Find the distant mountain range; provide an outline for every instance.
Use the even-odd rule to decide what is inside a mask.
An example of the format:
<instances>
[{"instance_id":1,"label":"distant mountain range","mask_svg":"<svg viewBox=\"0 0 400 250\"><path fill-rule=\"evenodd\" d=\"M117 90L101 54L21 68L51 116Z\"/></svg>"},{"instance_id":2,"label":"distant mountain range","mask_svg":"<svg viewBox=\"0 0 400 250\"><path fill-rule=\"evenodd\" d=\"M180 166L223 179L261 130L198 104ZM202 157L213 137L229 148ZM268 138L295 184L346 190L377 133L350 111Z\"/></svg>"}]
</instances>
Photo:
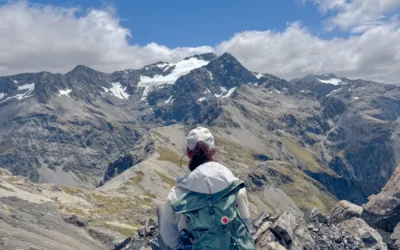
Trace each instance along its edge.
<instances>
[{"instance_id":1,"label":"distant mountain range","mask_svg":"<svg viewBox=\"0 0 400 250\"><path fill-rule=\"evenodd\" d=\"M22 74L0 77L0 166L7 168L14 174L26 176L33 181L88 187L95 187L115 176L139 162L145 160L158 149L152 146L149 134L154 128L177 124L181 124L189 128L202 123L219 132L228 149L233 144L232 156L224 163L245 165L251 172L270 161L286 163L296 167L339 199L347 199L360 204L366 201L368 196L379 191L390 177L400 159L399 121L400 107L400 87L368 81L339 78L333 74L311 75L289 81L284 80L272 75L252 72L243 67L232 55L226 53L218 57L213 54L204 54L186 58L178 63L158 62L136 70L125 70L106 74L81 65L66 74L54 74L46 72ZM240 151L253 152L251 162ZM147 150L137 154L131 154L138 148ZM238 172L243 172L243 168L238 168Z\"/></svg>"}]
</instances>

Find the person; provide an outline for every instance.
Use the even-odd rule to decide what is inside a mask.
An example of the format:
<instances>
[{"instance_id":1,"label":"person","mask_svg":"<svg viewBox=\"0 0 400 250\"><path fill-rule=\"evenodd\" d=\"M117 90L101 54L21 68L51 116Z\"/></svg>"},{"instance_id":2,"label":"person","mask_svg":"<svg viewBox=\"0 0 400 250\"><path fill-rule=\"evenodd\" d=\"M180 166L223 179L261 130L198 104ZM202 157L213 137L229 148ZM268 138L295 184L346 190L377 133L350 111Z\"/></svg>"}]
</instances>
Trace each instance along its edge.
<instances>
[{"instance_id":1,"label":"person","mask_svg":"<svg viewBox=\"0 0 400 250\"><path fill-rule=\"evenodd\" d=\"M200 127L190 131L187 140L187 155L190 159L188 167L191 173L178 181L177 185L170 190L160 222L160 235L165 245L172 249L230 249L256 249L254 242L248 228L250 216L246 191L244 183L234 176L227 167L213 160L216 150L214 138L209 129Z\"/></svg>"}]
</instances>

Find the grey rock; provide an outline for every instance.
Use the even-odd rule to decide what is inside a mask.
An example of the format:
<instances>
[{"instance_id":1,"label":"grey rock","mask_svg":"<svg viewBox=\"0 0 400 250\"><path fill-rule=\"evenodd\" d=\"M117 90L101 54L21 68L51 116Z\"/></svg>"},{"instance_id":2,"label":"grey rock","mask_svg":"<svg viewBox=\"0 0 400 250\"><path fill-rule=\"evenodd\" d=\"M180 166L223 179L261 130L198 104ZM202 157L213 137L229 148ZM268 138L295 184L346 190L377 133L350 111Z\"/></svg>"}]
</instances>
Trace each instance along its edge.
<instances>
[{"instance_id":1,"label":"grey rock","mask_svg":"<svg viewBox=\"0 0 400 250\"><path fill-rule=\"evenodd\" d=\"M328 220L325 215L322 214L318 209L314 208L315 209L312 209L310 213L305 216L308 216L309 218L309 220L314 221L321 223L327 223L328 221Z\"/></svg>"},{"instance_id":2,"label":"grey rock","mask_svg":"<svg viewBox=\"0 0 400 250\"><path fill-rule=\"evenodd\" d=\"M287 212L284 212L284 213L280 215L278 219L271 227L271 231L283 239L286 243L286 244L290 244L293 241L296 219L293 215Z\"/></svg>"},{"instance_id":3,"label":"grey rock","mask_svg":"<svg viewBox=\"0 0 400 250\"><path fill-rule=\"evenodd\" d=\"M393 175L379 194L371 197L369 202L363 206L363 212L362 216L368 223L376 227L384 230L388 232L393 232L395 228L400 220L400 165L393 174Z\"/></svg>"},{"instance_id":4,"label":"grey rock","mask_svg":"<svg viewBox=\"0 0 400 250\"><path fill-rule=\"evenodd\" d=\"M329 219L331 223L339 223L346 220L350 219L354 217L361 217L362 211L363 211L362 207L359 206L347 201L342 200L332 209L330 215Z\"/></svg>"},{"instance_id":5,"label":"grey rock","mask_svg":"<svg viewBox=\"0 0 400 250\"><path fill-rule=\"evenodd\" d=\"M88 234L94 239L100 242L108 248L106 249L112 249L116 246L117 246L126 239L125 238L125 237L115 232L108 230L104 228L92 226L93 227L88 228Z\"/></svg>"},{"instance_id":6,"label":"grey rock","mask_svg":"<svg viewBox=\"0 0 400 250\"><path fill-rule=\"evenodd\" d=\"M347 236L355 235L346 241L351 242L357 241L358 245L366 247L370 249L388 249L386 244L384 243L382 238L377 231L370 227L366 222L359 218L354 218L347 220L340 223L339 227L345 230L348 234Z\"/></svg>"},{"instance_id":7,"label":"grey rock","mask_svg":"<svg viewBox=\"0 0 400 250\"><path fill-rule=\"evenodd\" d=\"M393 242L393 248L396 249L400 249L400 223L398 223L390 237L390 238Z\"/></svg>"},{"instance_id":8,"label":"grey rock","mask_svg":"<svg viewBox=\"0 0 400 250\"><path fill-rule=\"evenodd\" d=\"M73 214L74 215L64 215L62 218L65 222L79 227L84 227L88 225L90 221L90 219L77 215Z\"/></svg>"}]
</instances>

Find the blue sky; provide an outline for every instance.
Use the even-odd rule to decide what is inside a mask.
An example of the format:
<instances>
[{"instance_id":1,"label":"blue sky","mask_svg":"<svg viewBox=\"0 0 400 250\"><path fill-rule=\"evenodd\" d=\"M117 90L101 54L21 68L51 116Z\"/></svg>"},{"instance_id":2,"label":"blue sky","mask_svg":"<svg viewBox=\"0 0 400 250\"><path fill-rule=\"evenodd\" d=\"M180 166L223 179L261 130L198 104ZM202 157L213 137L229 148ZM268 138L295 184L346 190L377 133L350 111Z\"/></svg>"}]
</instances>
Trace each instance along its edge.
<instances>
[{"instance_id":1,"label":"blue sky","mask_svg":"<svg viewBox=\"0 0 400 250\"><path fill-rule=\"evenodd\" d=\"M116 0L112 1L90 0L81 1L75 0L64 1L59 0L32 1L43 4L52 4L57 6L72 7L80 6L84 9L114 7L121 22L121 26L128 28L134 35L129 39L129 43L144 45L152 42L156 42L170 47L215 45L232 37L235 33L250 30L274 30L281 31L285 29L288 22L300 21L313 32L323 37L342 36L346 34L338 32L322 32L323 19L315 6L294 0L277 0L273 1L259 0L244 1L240 0L204 0L200 1L180 0L165 1L161 0Z\"/></svg>"},{"instance_id":2,"label":"blue sky","mask_svg":"<svg viewBox=\"0 0 400 250\"><path fill-rule=\"evenodd\" d=\"M0 53L0 75L8 75L23 72L47 71L65 73L81 63L100 71L107 72L124 69L137 69L157 61L177 62L188 56L201 53L212 52L218 55L229 52L251 71L272 74L285 79L290 79L310 74L334 73L339 76L400 84L400 0L206 0L198 1L188 0L0 0L0 48L8 48Z\"/></svg>"}]
</instances>

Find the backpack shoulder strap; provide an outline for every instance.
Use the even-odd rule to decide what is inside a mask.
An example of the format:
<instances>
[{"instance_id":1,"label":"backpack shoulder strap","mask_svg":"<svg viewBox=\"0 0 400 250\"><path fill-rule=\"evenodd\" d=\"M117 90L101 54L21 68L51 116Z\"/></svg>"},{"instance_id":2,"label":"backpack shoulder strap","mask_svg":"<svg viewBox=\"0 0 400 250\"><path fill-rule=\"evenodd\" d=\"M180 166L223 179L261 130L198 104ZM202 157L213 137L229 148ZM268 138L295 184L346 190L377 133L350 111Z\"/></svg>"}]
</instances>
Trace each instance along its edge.
<instances>
[{"instance_id":1,"label":"backpack shoulder strap","mask_svg":"<svg viewBox=\"0 0 400 250\"><path fill-rule=\"evenodd\" d=\"M237 195L240 189L244 188L245 186L244 182L240 180L235 180L237 181L232 182L230 186L225 189L221 191L211 195L207 194L198 193L190 191L181 195L175 200L170 203L174 212L180 214L200 209L208 206L213 203L218 201L226 196L234 194Z\"/></svg>"}]
</instances>

